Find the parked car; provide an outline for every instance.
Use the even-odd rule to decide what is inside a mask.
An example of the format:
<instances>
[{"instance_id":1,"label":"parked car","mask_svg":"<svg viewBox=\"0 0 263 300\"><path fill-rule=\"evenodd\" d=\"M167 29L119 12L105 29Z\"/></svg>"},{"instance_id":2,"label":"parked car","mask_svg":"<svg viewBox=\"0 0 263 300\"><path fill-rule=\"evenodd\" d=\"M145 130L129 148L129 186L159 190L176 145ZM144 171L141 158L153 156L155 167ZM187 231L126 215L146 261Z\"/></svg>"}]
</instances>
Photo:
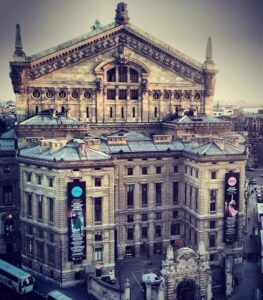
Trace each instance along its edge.
<instances>
[{"instance_id":1,"label":"parked car","mask_svg":"<svg viewBox=\"0 0 263 300\"><path fill-rule=\"evenodd\" d=\"M116 282L116 278L113 277L109 275L103 275L102 277L101 275L101 280L110 284L115 284Z\"/></svg>"},{"instance_id":2,"label":"parked car","mask_svg":"<svg viewBox=\"0 0 263 300\"><path fill-rule=\"evenodd\" d=\"M261 176L259 177L263 177L263 173L259 175Z\"/></svg>"},{"instance_id":3,"label":"parked car","mask_svg":"<svg viewBox=\"0 0 263 300\"><path fill-rule=\"evenodd\" d=\"M251 172L255 171L255 169L251 167L247 166L246 169L247 171L251 171Z\"/></svg>"},{"instance_id":4,"label":"parked car","mask_svg":"<svg viewBox=\"0 0 263 300\"><path fill-rule=\"evenodd\" d=\"M250 178L249 183L253 185L255 185L257 183L255 179L254 178Z\"/></svg>"},{"instance_id":5,"label":"parked car","mask_svg":"<svg viewBox=\"0 0 263 300\"><path fill-rule=\"evenodd\" d=\"M163 280L164 282L164 278L161 276L155 275L157 274L150 272L152 273L147 273L142 275L142 282L144 283L149 282L153 284L158 284L162 282Z\"/></svg>"}]
</instances>

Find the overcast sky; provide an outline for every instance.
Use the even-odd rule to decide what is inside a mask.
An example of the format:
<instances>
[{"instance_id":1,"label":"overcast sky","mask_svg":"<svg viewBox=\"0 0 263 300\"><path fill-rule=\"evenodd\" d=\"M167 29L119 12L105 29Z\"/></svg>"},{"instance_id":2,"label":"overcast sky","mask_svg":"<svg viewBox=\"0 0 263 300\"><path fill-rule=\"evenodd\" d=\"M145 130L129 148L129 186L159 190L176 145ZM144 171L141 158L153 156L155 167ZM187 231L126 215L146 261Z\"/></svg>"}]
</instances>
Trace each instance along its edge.
<instances>
[{"instance_id":1,"label":"overcast sky","mask_svg":"<svg viewBox=\"0 0 263 300\"><path fill-rule=\"evenodd\" d=\"M127 0L130 22L174 47L200 62L204 62L206 45L208 36L212 37L214 59L218 73L214 100L240 103L242 101L252 104L263 103L263 0L131 0ZM105 25L114 21L116 5L121 1L113 0L0 0L0 99L15 98L9 77L9 62L12 58L15 40L15 23L20 23L22 34L23 48L28 56L86 33L90 31L90 27L97 18Z\"/></svg>"}]
</instances>

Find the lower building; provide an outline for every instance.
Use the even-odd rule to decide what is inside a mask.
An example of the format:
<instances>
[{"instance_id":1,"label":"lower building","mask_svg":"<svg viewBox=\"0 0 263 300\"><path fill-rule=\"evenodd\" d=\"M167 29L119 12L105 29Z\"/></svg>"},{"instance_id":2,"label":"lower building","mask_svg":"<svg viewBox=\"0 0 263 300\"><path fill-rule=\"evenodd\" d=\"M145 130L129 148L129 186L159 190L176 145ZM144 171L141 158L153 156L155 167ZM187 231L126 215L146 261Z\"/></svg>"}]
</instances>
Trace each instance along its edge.
<instances>
[{"instance_id":1,"label":"lower building","mask_svg":"<svg viewBox=\"0 0 263 300\"><path fill-rule=\"evenodd\" d=\"M14 130L9 130L0 135L0 255L7 260L17 262L13 259L18 257L14 254L20 251L19 211L19 184L17 175L18 173L18 163L16 157L17 152L16 141L16 136Z\"/></svg>"},{"instance_id":2,"label":"lower building","mask_svg":"<svg viewBox=\"0 0 263 300\"><path fill-rule=\"evenodd\" d=\"M244 193L246 156L242 145L233 145L226 142L221 138L203 142L199 140L187 142L173 138L169 135L155 135L151 138L135 132L121 130L106 136L87 136L82 139L60 140L42 139L21 150L19 155L21 195L22 262L25 267L57 282L62 286L71 286L83 279L86 273L94 273L98 276L114 272L115 260L131 256L151 255L155 253L164 253L170 244L176 249L182 246L192 247L196 251L201 240L213 264L221 264L225 255L232 255L236 261L242 260L242 241L241 234L244 218Z\"/></svg>"}]
</instances>

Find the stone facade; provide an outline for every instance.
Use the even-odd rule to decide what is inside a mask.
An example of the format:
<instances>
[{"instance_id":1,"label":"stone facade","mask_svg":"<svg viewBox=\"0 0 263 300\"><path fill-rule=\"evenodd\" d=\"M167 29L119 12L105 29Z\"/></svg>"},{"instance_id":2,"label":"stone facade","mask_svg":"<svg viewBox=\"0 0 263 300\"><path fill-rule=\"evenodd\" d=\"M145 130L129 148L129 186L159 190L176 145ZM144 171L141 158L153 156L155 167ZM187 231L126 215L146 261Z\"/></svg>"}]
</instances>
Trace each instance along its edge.
<instances>
[{"instance_id":1,"label":"stone facade","mask_svg":"<svg viewBox=\"0 0 263 300\"><path fill-rule=\"evenodd\" d=\"M240 174L240 196L237 240L230 246L233 256L242 257L241 231L244 216L243 189L245 178L245 157L241 144L229 144L219 133L230 132L231 124L211 117L216 72L212 58L211 39L209 39L204 65L196 62L129 23L126 5L117 8L116 23L95 29L91 33L27 58L22 50L21 38L19 33L10 75L16 96L17 115L20 122L17 129L20 152L19 158L20 168L22 250L23 266L65 286L73 285L82 280L85 273L106 274L114 268L115 260L130 256L150 255L163 252L171 243L174 248L189 246L195 249L203 241L211 262L217 264L221 263L226 245L223 240L224 206L224 182L226 172L236 172ZM68 260L67 183L76 180L86 182L86 258L78 265ZM102 198L102 217L99 223L94 222L95 206L93 199ZM53 249L56 254L55 262L48 254ZM99 178L100 186L95 186L95 178ZM50 223L51 212L57 217Z\"/></svg>"}]
</instances>

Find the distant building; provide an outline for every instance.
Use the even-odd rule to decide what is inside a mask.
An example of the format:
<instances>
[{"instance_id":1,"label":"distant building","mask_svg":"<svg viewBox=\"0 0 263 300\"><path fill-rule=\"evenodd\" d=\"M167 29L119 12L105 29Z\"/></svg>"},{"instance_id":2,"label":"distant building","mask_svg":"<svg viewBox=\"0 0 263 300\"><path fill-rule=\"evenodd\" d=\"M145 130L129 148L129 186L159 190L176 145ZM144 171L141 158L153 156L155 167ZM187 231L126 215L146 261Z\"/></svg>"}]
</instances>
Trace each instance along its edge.
<instances>
[{"instance_id":1,"label":"distant building","mask_svg":"<svg viewBox=\"0 0 263 300\"><path fill-rule=\"evenodd\" d=\"M263 139L263 116L262 111L259 111L259 113L247 116L247 121L248 127L247 125L248 131L248 137L250 142L252 143L258 141L262 141Z\"/></svg>"},{"instance_id":2,"label":"distant building","mask_svg":"<svg viewBox=\"0 0 263 300\"><path fill-rule=\"evenodd\" d=\"M10 130L0 135L0 256L9 259L14 259L14 256L21 250L20 245L20 230L19 211L20 213L19 190L18 163L16 157L17 153L16 140L16 136L14 130Z\"/></svg>"},{"instance_id":3,"label":"distant building","mask_svg":"<svg viewBox=\"0 0 263 300\"><path fill-rule=\"evenodd\" d=\"M226 250L237 261L242 261L242 230L244 215L245 150L232 131L232 122L221 120L212 115L216 71L212 56L212 40L208 40L205 63L201 64L161 42L129 23L128 11L124 2L117 6L115 22L106 26L100 26L88 34L53 48L28 57L23 53L19 26L17 26L16 48L11 65L11 78L16 97L16 106L19 123L17 127L19 154L21 198L22 264L27 268L64 286L73 285L84 279L85 273L107 274L114 269L116 259L122 259L128 256L141 256L164 252L170 244L175 248L186 246L196 248L202 240L212 264L222 264ZM234 211L239 217L227 215L229 205L228 182L232 185L235 195Z\"/></svg>"}]
</instances>

